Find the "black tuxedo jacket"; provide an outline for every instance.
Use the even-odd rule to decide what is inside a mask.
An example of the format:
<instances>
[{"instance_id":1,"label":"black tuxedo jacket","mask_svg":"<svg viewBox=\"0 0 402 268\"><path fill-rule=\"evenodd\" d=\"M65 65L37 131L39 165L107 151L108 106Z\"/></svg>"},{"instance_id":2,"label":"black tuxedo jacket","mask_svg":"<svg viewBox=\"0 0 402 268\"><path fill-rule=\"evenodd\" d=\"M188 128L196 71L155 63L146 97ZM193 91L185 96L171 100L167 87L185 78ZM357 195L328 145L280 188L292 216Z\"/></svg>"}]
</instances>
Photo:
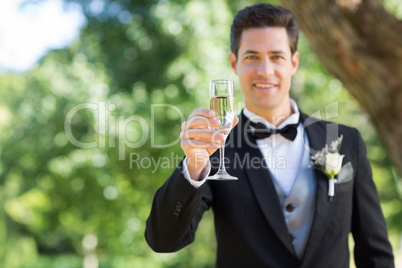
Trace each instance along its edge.
<instances>
[{"instance_id":1,"label":"black tuxedo jacket","mask_svg":"<svg viewBox=\"0 0 402 268\"><path fill-rule=\"evenodd\" d=\"M225 155L227 159L226 167L229 174L238 177L239 181L208 181L196 190L182 175L181 163L155 195L145 234L147 242L155 252L174 252L193 242L196 229L204 211L212 207L214 214L214 218L217 243L216 267L262 267L285 268L301 267L306 268L349 267L349 256L348 237L352 232L355 243L354 255L357 267L394 267L393 253L387 235L386 225L380 206L376 188L372 179L371 169L366 154L365 146L357 130L348 127L314 119L302 114L301 120L308 136L311 154L315 153L337 137L343 134L343 141L340 153L345 155L343 165L350 163L353 168L352 180L335 185L335 197L331 203L328 197L328 179L322 171L314 170L317 183L316 206L313 224L303 258L298 260L293 248L291 237L288 231L278 196L266 166L261 162L262 156L252 136L246 130L244 117L240 118L240 122L232 131L226 143ZM216 171L217 153L211 157L212 174Z\"/></svg>"}]
</instances>

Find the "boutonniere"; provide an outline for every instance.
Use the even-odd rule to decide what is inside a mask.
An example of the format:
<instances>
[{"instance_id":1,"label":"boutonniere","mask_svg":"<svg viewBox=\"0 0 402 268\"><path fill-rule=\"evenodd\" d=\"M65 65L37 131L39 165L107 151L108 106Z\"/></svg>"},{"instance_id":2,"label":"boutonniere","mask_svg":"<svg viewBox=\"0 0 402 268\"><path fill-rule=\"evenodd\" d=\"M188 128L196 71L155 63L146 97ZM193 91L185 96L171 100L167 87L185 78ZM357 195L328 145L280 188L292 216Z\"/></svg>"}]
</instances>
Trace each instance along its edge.
<instances>
[{"instance_id":1,"label":"boutonniere","mask_svg":"<svg viewBox=\"0 0 402 268\"><path fill-rule=\"evenodd\" d=\"M328 176L329 182L328 195L331 202L333 198L335 190L336 177L339 173L341 169L344 156L339 153L343 137L342 134L339 138L331 142L330 146L326 145L323 149L310 158L312 159L311 163L312 167L321 171Z\"/></svg>"}]
</instances>

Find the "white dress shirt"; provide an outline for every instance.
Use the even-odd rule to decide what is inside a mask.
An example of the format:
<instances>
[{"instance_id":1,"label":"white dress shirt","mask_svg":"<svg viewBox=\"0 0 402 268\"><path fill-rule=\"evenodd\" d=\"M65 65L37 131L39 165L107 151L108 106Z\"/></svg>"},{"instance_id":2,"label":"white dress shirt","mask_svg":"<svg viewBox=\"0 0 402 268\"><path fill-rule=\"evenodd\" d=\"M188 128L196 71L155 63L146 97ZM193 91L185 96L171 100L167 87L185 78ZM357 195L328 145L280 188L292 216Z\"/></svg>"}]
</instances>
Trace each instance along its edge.
<instances>
[{"instance_id":1,"label":"white dress shirt","mask_svg":"<svg viewBox=\"0 0 402 268\"><path fill-rule=\"evenodd\" d=\"M279 134L274 134L267 138L263 139L259 139L256 141L266 164L270 171L272 176L279 184L287 195L289 194L296 178L303 153L304 145L304 129L301 123L299 124L297 130L297 135L294 141L290 141ZM243 113L251 121L264 124L271 129L280 129L287 125L298 123L300 115L296 102L291 99L290 103L293 113L287 118L277 127L267 121L263 118L253 113L246 108L244 108ZM211 168L209 161L201 175L201 180L197 181L190 178L185 159L183 162L182 171L185 178L196 188L200 187L206 180Z\"/></svg>"}]
</instances>

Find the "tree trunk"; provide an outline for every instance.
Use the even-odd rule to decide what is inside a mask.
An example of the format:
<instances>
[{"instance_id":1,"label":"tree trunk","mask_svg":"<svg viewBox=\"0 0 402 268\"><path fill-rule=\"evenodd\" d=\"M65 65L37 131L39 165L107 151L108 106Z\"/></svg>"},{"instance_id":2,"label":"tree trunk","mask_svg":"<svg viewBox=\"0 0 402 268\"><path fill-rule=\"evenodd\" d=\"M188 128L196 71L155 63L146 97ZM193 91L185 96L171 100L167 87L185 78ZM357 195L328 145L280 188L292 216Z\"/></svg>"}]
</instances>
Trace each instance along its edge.
<instances>
[{"instance_id":1,"label":"tree trunk","mask_svg":"<svg viewBox=\"0 0 402 268\"><path fill-rule=\"evenodd\" d=\"M381 4L374 0L317 0L313 1L305 0L281 0L282 5L292 11L298 19L299 26L305 35L324 66L343 83L344 87L356 98L362 108L369 116L380 138L388 151L391 160L402 175L402 39L402 21L398 21L393 15L386 12Z\"/></svg>"}]
</instances>

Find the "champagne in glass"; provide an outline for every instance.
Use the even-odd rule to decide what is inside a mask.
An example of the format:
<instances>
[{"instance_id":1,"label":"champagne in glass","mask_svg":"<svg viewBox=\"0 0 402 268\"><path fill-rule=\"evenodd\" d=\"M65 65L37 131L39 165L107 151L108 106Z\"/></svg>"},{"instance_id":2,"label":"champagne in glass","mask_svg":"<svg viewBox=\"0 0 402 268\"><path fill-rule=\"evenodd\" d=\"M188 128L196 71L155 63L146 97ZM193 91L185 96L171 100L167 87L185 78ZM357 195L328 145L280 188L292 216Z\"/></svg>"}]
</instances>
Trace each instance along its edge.
<instances>
[{"instance_id":1,"label":"champagne in glass","mask_svg":"<svg viewBox=\"0 0 402 268\"><path fill-rule=\"evenodd\" d=\"M227 137L230 131L233 124L234 117L233 104L233 97L232 97L228 95L225 96L217 96L211 97L210 102L210 109L214 110L215 114L215 119L219 119L221 122L221 126L214 129Z\"/></svg>"},{"instance_id":2,"label":"champagne in glass","mask_svg":"<svg viewBox=\"0 0 402 268\"><path fill-rule=\"evenodd\" d=\"M220 119L220 126L213 129L225 136L224 142L220 142L220 157L219 168L216 174L207 178L207 179L212 180L237 180L237 178L232 176L227 173L224 164L224 152L225 142L228 135L232 127L234 119L235 114L234 109L234 90L233 81L227 80L214 80L210 82L210 109L214 110L215 114L214 119Z\"/></svg>"}]
</instances>

